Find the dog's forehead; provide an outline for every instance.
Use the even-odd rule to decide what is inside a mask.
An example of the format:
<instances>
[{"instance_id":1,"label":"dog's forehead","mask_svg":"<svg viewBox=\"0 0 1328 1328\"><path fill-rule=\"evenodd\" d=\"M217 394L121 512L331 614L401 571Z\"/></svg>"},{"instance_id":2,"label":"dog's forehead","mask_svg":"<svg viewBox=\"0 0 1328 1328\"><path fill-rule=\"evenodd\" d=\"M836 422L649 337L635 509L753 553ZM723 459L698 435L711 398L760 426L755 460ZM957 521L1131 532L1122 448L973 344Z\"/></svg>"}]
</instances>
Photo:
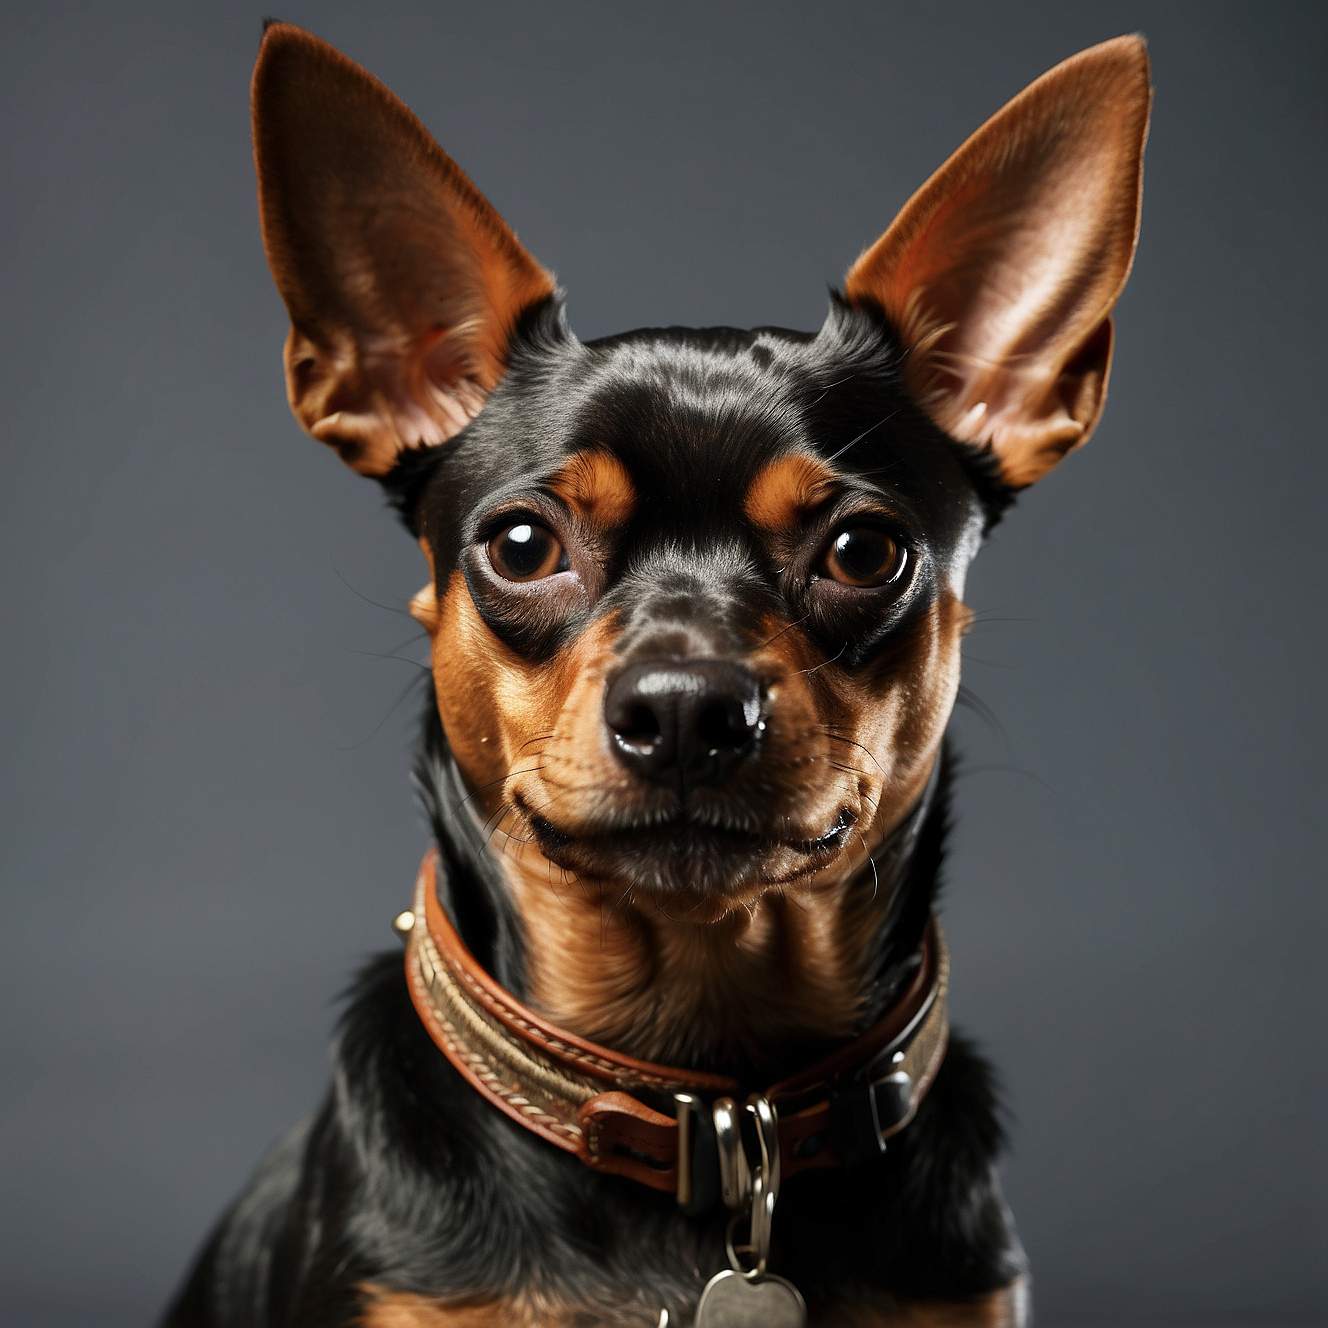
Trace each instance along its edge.
<instances>
[{"instance_id":1,"label":"dog's forehead","mask_svg":"<svg viewBox=\"0 0 1328 1328\"><path fill-rule=\"evenodd\" d=\"M850 483L899 505L935 539L961 544L978 505L952 447L913 409L891 369L889 349L854 355L827 337L772 329L641 330L598 341L549 348L520 362L473 425L455 444L437 488L446 492L447 526L464 526L505 495L540 487L597 507L605 516L632 514L635 524L658 528L661 533L747 521L758 526L783 500Z\"/></svg>"},{"instance_id":2,"label":"dog's forehead","mask_svg":"<svg viewBox=\"0 0 1328 1328\"><path fill-rule=\"evenodd\" d=\"M569 449L600 448L616 456L643 495L687 497L691 508L740 499L762 468L788 452L815 448L815 430L805 408L815 377L815 358L807 354L804 340L768 333L725 331L640 333L589 346L587 370L578 382L566 445Z\"/></svg>"},{"instance_id":3,"label":"dog's forehead","mask_svg":"<svg viewBox=\"0 0 1328 1328\"><path fill-rule=\"evenodd\" d=\"M968 543L980 505L955 447L913 406L893 369L894 355L888 346L846 348L838 338L772 329L641 332L589 346L589 361L565 399L573 402L561 447L576 456L588 448L610 455L641 502L665 525L745 520L758 525L777 525L781 502L792 513L849 486L878 497L907 515L940 542Z\"/></svg>"}]
</instances>

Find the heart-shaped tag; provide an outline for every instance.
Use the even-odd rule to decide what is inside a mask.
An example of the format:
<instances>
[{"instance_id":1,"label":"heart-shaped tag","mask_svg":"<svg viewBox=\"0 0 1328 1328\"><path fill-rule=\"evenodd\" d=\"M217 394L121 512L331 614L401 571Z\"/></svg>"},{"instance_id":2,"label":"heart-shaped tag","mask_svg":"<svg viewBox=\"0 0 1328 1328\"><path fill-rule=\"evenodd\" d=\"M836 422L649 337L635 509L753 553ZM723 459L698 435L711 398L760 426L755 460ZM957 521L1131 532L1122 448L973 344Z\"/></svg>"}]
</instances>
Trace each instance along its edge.
<instances>
[{"instance_id":1,"label":"heart-shaped tag","mask_svg":"<svg viewBox=\"0 0 1328 1328\"><path fill-rule=\"evenodd\" d=\"M732 1270L725 1270L715 1275L705 1286L697 1310L694 1328L807 1328L806 1307L801 1295L792 1284L777 1276L767 1275L757 1279L749 1279Z\"/></svg>"}]
</instances>

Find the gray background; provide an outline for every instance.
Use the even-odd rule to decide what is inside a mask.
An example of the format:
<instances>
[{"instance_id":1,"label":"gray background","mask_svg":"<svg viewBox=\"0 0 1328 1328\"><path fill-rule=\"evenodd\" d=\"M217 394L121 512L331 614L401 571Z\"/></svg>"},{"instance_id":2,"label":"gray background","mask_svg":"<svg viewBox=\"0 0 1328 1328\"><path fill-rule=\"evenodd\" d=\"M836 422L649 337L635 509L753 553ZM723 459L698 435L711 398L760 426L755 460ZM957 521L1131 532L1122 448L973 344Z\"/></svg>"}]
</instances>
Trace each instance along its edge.
<instances>
[{"instance_id":1,"label":"gray background","mask_svg":"<svg viewBox=\"0 0 1328 1328\"><path fill-rule=\"evenodd\" d=\"M1158 88L1140 259L1121 307L1113 401L1095 441L1023 501L978 564L968 598L991 619L971 637L965 679L1001 722L957 721L968 758L948 898L958 1017L996 1053L1015 1119L1007 1185L1032 1257L1042 1323L1307 1323L1325 1314L1323 758L1325 11L1321 5L918 4L567 6L288 4L282 12L340 45L399 90L565 283L583 337L651 322L818 324L826 288L945 154L1027 80L1082 45L1137 27L1151 37ZM0 1319L5 1325L144 1324L262 1147L320 1093L336 994L404 902L424 836L406 781L416 702L392 703L416 674L410 622L368 602L404 603L424 567L373 491L298 432L285 409L277 358L285 324L258 247L245 101L260 11L175 5L11 7L2 47L4 227L0 714L4 994L0 1023Z\"/></svg>"}]
</instances>

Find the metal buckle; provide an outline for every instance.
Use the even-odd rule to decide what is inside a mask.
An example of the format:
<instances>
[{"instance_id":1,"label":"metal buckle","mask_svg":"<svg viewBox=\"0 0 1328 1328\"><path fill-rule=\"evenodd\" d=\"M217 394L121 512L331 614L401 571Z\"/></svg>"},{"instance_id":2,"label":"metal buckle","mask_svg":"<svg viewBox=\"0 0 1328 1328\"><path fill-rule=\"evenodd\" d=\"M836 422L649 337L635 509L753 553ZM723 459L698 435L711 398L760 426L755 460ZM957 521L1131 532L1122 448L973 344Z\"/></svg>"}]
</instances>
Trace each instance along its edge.
<instances>
[{"instance_id":1,"label":"metal buckle","mask_svg":"<svg viewBox=\"0 0 1328 1328\"><path fill-rule=\"evenodd\" d=\"M913 1080L908 1072L900 1068L905 1055L897 1050L886 1060L885 1073L845 1084L832 1096L831 1125L837 1151L845 1161L863 1161L886 1151L888 1139L901 1130L911 1121L915 1109Z\"/></svg>"},{"instance_id":2,"label":"metal buckle","mask_svg":"<svg viewBox=\"0 0 1328 1328\"><path fill-rule=\"evenodd\" d=\"M905 1126L913 1115L913 1082L911 1076L900 1069L868 1084L868 1092L873 1128L883 1150L887 1139Z\"/></svg>"}]
</instances>

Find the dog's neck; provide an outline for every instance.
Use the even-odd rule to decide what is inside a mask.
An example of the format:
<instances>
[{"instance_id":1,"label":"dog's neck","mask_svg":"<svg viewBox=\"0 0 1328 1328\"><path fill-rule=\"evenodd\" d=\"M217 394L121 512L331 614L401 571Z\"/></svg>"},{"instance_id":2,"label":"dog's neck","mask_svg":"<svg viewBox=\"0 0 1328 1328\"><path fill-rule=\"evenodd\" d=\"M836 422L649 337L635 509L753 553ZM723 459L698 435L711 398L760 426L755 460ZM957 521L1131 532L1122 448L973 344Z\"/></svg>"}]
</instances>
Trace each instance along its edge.
<instances>
[{"instance_id":1,"label":"dog's neck","mask_svg":"<svg viewBox=\"0 0 1328 1328\"><path fill-rule=\"evenodd\" d=\"M690 922L579 887L529 845L504 853L504 830L481 824L435 717L428 724L418 775L440 848L442 902L477 959L508 989L567 1030L640 1058L758 1079L787 1071L871 1022L913 971L934 895L947 817L947 756L942 751L935 772L882 842L812 894L770 892L717 922Z\"/></svg>"}]
</instances>

